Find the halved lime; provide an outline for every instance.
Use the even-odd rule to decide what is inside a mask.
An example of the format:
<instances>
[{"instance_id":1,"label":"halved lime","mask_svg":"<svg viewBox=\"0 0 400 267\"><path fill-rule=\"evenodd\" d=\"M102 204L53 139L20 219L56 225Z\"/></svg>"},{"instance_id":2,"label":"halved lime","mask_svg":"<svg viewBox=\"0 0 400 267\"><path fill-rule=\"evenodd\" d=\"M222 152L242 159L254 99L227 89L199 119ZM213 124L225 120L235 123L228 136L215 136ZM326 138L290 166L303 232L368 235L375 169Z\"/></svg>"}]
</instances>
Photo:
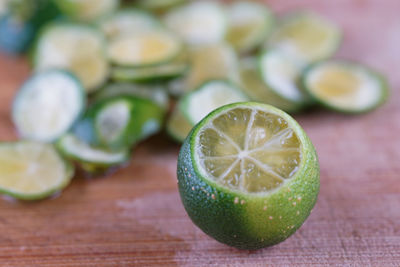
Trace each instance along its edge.
<instances>
[{"instance_id":1,"label":"halved lime","mask_svg":"<svg viewBox=\"0 0 400 267\"><path fill-rule=\"evenodd\" d=\"M48 197L60 191L68 185L73 176L74 172L73 166L64 160L57 152L52 145L26 141L8 143L0 143L0 193L24 200L36 200Z\"/></svg>"},{"instance_id":2,"label":"halved lime","mask_svg":"<svg viewBox=\"0 0 400 267\"><path fill-rule=\"evenodd\" d=\"M198 1L196 2L192 2L172 10L168 13L166 15L164 19L165 23L171 30L175 32L186 42L191 45L195 45L215 43L223 40L227 29L227 20L225 12L220 4L214 1Z\"/></svg>"},{"instance_id":3,"label":"halved lime","mask_svg":"<svg viewBox=\"0 0 400 267\"><path fill-rule=\"evenodd\" d=\"M300 78L305 66L302 62L291 56L279 50L271 50L266 52L265 52L260 56L259 65L262 78L267 87L288 102L292 103L293 106L299 106L306 105L310 100L307 94L300 88Z\"/></svg>"},{"instance_id":4,"label":"halved lime","mask_svg":"<svg viewBox=\"0 0 400 267\"><path fill-rule=\"evenodd\" d=\"M307 11L308 12L295 12L290 14L283 18L274 32L268 42L268 46L278 48L282 50L290 55L306 62L312 62L328 58L336 51L339 46L341 39L341 32L338 27L326 19L311 12Z\"/></svg>"},{"instance_id":5,"label":"halved lime","mask_svg":"<svg viewBox=\"0 0 400 267\"><path fill-rule=\"evenodd\" d=\"M250 52L262 44L265 40L271 31L274 23L273 13L266 7L266 5L254 2L250 2L238 1L229 6L227 10L229 23L228 32L226 38L232 45L235 49L242 53Z\"/></svg>"},{"instance_id":6,"label":"halved lime","mask_svg":"<svg viewBox=\"0 0 400 267\"><path fill-rule=\"evenodd\" d=\"M140 31L148 31L161 28L160 21L155 17L151 14L139 9L131 8L125 8L117 12L105 17L98 22L100 29L106 34L107 38L112 39L125 35L134 34Z\"/></svg>"},{"instance_id":7,"label":"halved lime","mask_svg":"<svg viewBox=\"0 0 400 267\"><path fill-rule=\"evenodd\" d=\"M53 2L55 2L60 8L63 12L73 19L84 21L92 21L112 12L118 8L120 0L57 0Z\"/></svg>"},{"instance_id":8,"label":"halved lime","mask_svg":"<svg viewBox=\"0 0 400 267\"><path fill-rule=\"evenodd\" d=\"M81 83L77 80L75 76L65 71L57 70L50 70L42 72L36 73L24 83L18 92L13 103L12 114L12 118L19 134L22 138L45 142L52 142L69 130L82 113L85 106L86 98Z\"/></svg>"},{"instance_id":9,"label":"halved lime","mask_svg":"<svg viewBox=\"0 0 400 267\"><path fill-rule=\"evenodd\" d=\"M186 92L192 91L205 82L212 79L226 79L234 82L238 82L238 58L231 46L225 43L216 43L218 44L213 44L195 47L189 50L189 59L191 66L183 86L183 90Z\"/></svg>"},{"instance_id":10,"label":"halved lime","mask_svg":"<svg viewBox=\"0 0 400 267\"><path fill-rule=\"evenodd\" d=\"M259 59L252 57L243 59L240 66L241 89L252 99L250 100L272 105L283 110L287 112L293 113L299 111L303 106L291 101L286 99L282 97L266 85L261 76L259 65Z\"/></svg>"},{"instance_id":11,"label":"halved lime","mask_svg":"<svg viewBox=\"0 0 400 267\"><path fill-rule=\"evenodd\" d=\"M166 130L169 135L176 141L182 144L184 140L187 136L190 131L193 127L193 126L182 113L178 107L176 106L174 110L172 112L167 122L166 126Z\"/></svg>"},{"instance_id":12,"label":"halved lime","mask_svg":"<svg viewBox=\"0 0 400 267\"><path fill-rule=\"evenodd\" d=\"M82 82L86 91L91 92L95 90L105 82L108 77L108 64L105 51L105 39L101 32L84 24L60 23L55 22L47 26L40 35L34 51L34 67L36 71L55 68L63 68L72 71Z\"/></svg>"},{"instance_id":13,"label":"halved lime","mask_svg":"<svg viewBox=\"0 0 400 267\"><path fill-rule=\"evenodd\" d=\"M130 154L129 149L126 149L118 151L107 151L109 150L94 147L81 140L76 136L72 134L66 134L56 143L57 147L64 156L69 159L77 163L81 168L90 173L95 172L102 171L111 167L121 165L127 162L129 159Z\"/></svg>"},{"instance_id":14,"label":"halved lime","mask_svg":"<svg viewBox=\"0 0 400 267\"><path fill-rule=\"evenodd\" d=\"M219 107L231 103L248 101L250 99L243 92L230 82L223 80L213 80L205 83L197 89L183 96L179 102L179 107L182 113L188 120L193 126L206 116L210 112Z\"/></svg>"},{"instance_id":15,"label":"halved lime","mask_svg":"<svg viewBox=\"0 0 400 267\"><path fill-rule=\"evenodd\" d=\"M124 35L110 41L108 49L108 54L109 58L114 64L122 66L139 67L164 63L172 60L178 56L182 49L181 42L174 35L167 31L161 30L156 30L154 31L146 31L128 35Z\"/></svg>"},{"instance_id":16,"label":"halved lime","mask_svg":"<svg viewBox=\"0 0 400 267\"><path fill-rule=\"evenodd\" d=\"M385 102L388 94L388 88L386 80L378 73L364 66L359 64L341 60L330 60L315 64L307 70L303 78L303 85L314 99L323 105L331 109L346 113L360 113L372 110Z\"/></svg>"},{"instance_id":17,"label":"halved lime","mask_svg":"<svg viewBox=\"0 0 400 267\"><path fill-rule=\"evenodd\" d=\"M194 127L182 146L178 160L178 184L182 202L192 221L206 233L220 242L242 249L256 249L276 244L286 239L300 227L308 216L316 201L319 189L319 167L316 153L312 144L306 134L293 118L280 110L265 104L248 102L226 105L212 112Z\"/></svg>"},{"instance_id":18,"label":"halved lime","mask_svg":"<svg viewBox=\"0 0 400 267\"><path fill-rule=\"evenodd\" d=\"M138 0L138 5L143 8L148 9L153 11L158 12L164 11L168 9L173 8L188 1L189 0Z\"/></svg>"},{"instance_id":19,"label":"halved lime","mask_svg":"<svg viewBox=\"0 0 400 267\"><path fill-rule=\"evenodd\" d=\"M148 99L160 106L163 110L167 110L169 106L169 100L164 86L157 84L146 84L124 83L112 83L114 84L109 84L100 90L94 95L93 100L98 101L105 99L111 98L117 96L131 96Z\"/></svg>"}]
</instances>

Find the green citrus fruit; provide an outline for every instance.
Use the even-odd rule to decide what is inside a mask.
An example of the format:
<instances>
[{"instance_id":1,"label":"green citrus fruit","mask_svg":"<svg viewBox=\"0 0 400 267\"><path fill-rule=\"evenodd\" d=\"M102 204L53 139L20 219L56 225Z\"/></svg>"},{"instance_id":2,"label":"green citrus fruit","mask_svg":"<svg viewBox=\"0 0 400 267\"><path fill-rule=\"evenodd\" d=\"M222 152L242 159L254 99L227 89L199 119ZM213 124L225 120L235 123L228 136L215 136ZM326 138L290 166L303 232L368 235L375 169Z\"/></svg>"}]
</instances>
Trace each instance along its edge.
<instances>
[{"instance_id":1,"label":"green citrus fruit","mask_svg":"<svg viewBox=\"0 0 400 267\"><path fill-rule=\"evenodd\" d=\"M286 239L300 227L309 215L316 201L319 190L319 166L315 149L306 134L292 117L280 110L268 105L250 102L229 104L213 111L194 127L182 146L178 160L178 185L183 204L191 220L207 234L221 242L242 249L257 249L276 244Z\"/></svg>"}]
</instances>

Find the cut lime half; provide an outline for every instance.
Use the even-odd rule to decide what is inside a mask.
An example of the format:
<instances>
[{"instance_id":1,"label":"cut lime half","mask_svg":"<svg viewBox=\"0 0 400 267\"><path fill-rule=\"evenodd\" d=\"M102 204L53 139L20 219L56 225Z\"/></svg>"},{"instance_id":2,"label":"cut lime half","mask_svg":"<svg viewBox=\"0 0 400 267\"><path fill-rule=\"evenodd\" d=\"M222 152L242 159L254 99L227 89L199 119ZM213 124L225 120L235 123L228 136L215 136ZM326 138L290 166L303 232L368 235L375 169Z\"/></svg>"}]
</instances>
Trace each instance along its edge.
<instances>
[{"instance_id":1,"label":"cut lime half","mask_svg":"<svg viewBox=\"0 0 400 267\"><path fill-rule=\"evenodd\" d=\"M242 53L250 52L252 51L263 43L271 31L274 23L274 19L271 11L263 4L253 2L237 1L227 8L229 26L226 38L231 45L238 51Z\"/></svg>"},{"instance_id":2,"label":"cut lime half","mask_svg":"<svg viewBox=\"0 0 400 267\"><path fill-rule=\"evenodd\" d=\"M68 72L59 70L49 70L35 74L25 82L18 92L13 103L12 114L12 118L19 134L22 138L44 142L52 142L69 130L82 113L86 103L86 99L84 91L81 84L76 77Z\"/></svg>"},{"instance_id":3,"label":"cut lime half","mask_svg":"<svg viewBox=\"0 0 400 267\"><path fill-rule=\"evenodd\" d=\"M24 141L9 143L0 143L0 192L18 199L27 200L36 200L48 197L60 191L68 185L74 173L74 168L59 155L52 145Z\"/></svg>"},{"instance_id":4,"label":"cut lime half","mask_svg":"<svg viewBox=\"0 0 400 267\"><path fill-rule=\"evenodd\" d=\"M303 83L304 87L316 101L331 109L346 113L362 113L373 109L385 102L388 92L388 88L386 80L381 75L370 69L359 64L341 60L331 60L315 64L307 70L303 78Z\"/></svg>"},{"instance_id":5,"label":"cut lime half","mask_svg":"<svg viewBox=\"0 0 400 267\"><path fill-rule=\"evenodd\" d=\"M336 51L339 46L341 39L341 32L338 27L326 19L309 11L305 11L303 12L295 12L290 14L283 18L267 43L269 47L273 47L278 48L290 55L306 62L312 62L328 58Z\"/></svg>"},{"instance_id":6,"label":"cut lime half","mask_svg":"<svg viewBox=\"0 0 400 267\"><path fill-rule=\"evenodd\" d=\"M105 43L105 39L102 33L94 28L83 24L61 23L56 22L46 26L40 35L34 51L34 67L36 71L57 68L67 69L74 73L82 82L87 92L92 92L99 88L108 78L108 63L106 58Z\"/></svg>"},{"instance_id":7,"label":"cut lime half","mask_svg":"<svg viewBox=\"0 0 400 267\"><path fill-rule=\"evenodd\" d=\"M242 249L256 249L276 244L284 240L296 231L308 216L316 201L319 189L319 167L317 157L313 146L305 133L293 118L280 110L268 105L250 102L226 105L212 112L194 127L182 146L178 161L178 184L182 201L192 221L206 233L221 242Z\"/></svg>"}]
</instances>

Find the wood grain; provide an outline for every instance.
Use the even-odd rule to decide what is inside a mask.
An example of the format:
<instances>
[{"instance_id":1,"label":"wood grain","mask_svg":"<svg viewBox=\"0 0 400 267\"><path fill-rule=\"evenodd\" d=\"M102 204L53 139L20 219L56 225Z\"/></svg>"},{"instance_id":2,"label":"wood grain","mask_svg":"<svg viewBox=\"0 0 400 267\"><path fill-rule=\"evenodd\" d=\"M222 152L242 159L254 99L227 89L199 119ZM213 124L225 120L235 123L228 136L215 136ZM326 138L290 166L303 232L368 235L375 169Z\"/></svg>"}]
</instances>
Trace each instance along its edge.
<instances>
[{"instance_id":1,"label":"wood grain","mask_svg":"<svg viewBox=\"0 0 400 267\"><path fill-rule=\"evenodd\" d=\"M342 25L345 30L344 42L338 57L353 59L366 63L387 74L391 85L391 98L385 106L370 114L359 116L345 116L319 110L296 116L311 138L318 151L321 167L321 190L316 207L304 226L292 237L277 246L253 252L237 250L218 243L204 234L192 224L181 205L177 191L175 169L179 147L162 134L155 137L138 146L128 167L107 178L95 179L75 178L72 184L59 197L35 203L0 201L0 266L249 266L400 266L400 109L400 1L396 0L272 0L268 2L273 9L281 13L296 8L310 8L323 14ZM9 117L10 104L15 90L29 72L28 64L23 60L0 55L0 140L12 140L16 138Z\"/></svg>"}]
</instances>

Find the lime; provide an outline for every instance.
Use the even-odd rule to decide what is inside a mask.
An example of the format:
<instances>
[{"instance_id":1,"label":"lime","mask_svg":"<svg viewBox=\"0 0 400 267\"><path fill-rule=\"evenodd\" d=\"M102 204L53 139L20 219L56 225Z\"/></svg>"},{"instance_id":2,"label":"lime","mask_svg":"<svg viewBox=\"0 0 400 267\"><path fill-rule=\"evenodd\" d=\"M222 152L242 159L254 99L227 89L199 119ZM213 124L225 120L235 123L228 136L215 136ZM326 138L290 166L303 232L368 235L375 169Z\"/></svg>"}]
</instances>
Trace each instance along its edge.
<instances>
[{"instance_id":1,"label":"lime","mask_svg":"<svg viewBox=\"0 0 400 267\"><path fill-rule=\"evenodd\" d=\"M258 65L259 59L252 57L243 59L240 65L240 71L241 87L244 92L249 96L251 100L268 104L272 105L287 112L294 113L298 111L302 108L302 105L293 101L286 99L270 88L263 80L261 76L260 69Z\"/></svg>"},{"instance_id":2,"label":"lime","mask_svg":"<svg viewBox=\"0 0 400 267\"><path fill-rule=\"evenodd\" d=\"M166 129L167 133L176 141L180 143L182 143L192 128L193 126L182 113L178 107L175 107L175 108L172 112L167 122Z\"/></svg>"},{"instance_id":3,"label":"lime","mask_svg":"<svg viewBox=\"0 0 400 267\"><path fill-rule=\"evenodd\" d=\"M306 62L312 62L328 58L336 51L339 46L341 39L341 32L338 27L326 19L309 11L305 11L303 12L295 12L288 15L281 20L271 37L267 43L267 47L275 47L297 58Z\"/></svg>"},{"instance_id":4,"label":"lime","mask_svg":"<svg viewBox=\"0 0 400 267\"><path fill-rule=\"evenodd\" d=\"M220 242L242 249L257 249L276 244L286 239L300 227L309 215L316 201L319 190L319 166L315 149L306 134L293 118L280 110L265 104L248 102L227 105L213 111L194 127L182 146L178 160L178 184L182 202L189 216L196 225L206 233Z\"/></svg>"},{"instance_id":5,"label":"lime","mask_svg":"<svg viewBox=\"0 0 400 267\"><path fill-rule=\"evenodd\" d=\"M75 135L71 134L67 134L60 138L56 144L56 145L60 152L67 158L73 161L79 165L82 169L90 173L97 173L106 171L112 167L119 166L127 162L129 159L130 154L129 149L125 149L118 151L110 151L105 149L99 148L92 146L80 139Z\"/></svg>"},{"instance_id":6,"label":"lime","mask_svg":"<svg viewBox=\"0 0 400 267\"><path fill-rule=\"evenodd\" d=\"M87 92L92 92L99 88L104 83L108 77L108 62L106 58L105 44L106 42L102 33L96 29L84 24L80 24L61 22L55 22L45 27L39 37L33 52L34 67L36 71L56 68L67 69L74 73L82 82Z\"/></svg>"},{"instance_id":7,"label":"lime","mask_svg":"<svg viewBox=\"0 0 400 267\"><path fill-rule=\"evenodd\" d=\"M69 184L74 172L73 166L66 162L57 152L52 145L26 141L20 141L9 143L0 143L0 192L18 199L29 200L36 200L48 197L63 189Z\"/></svg>"},{"instance_id":8,"label":"lime","mask_svg":"<svg viewBox=\"0 0 400 267\"><path fill-rule=\"evenodd\" d=\"M330 60L315 64L307 70L303 78L303 84L312 97L317 101L328 108L341 112L348 113L360 113L372 110L385 102L388 94L388 88L386 80L378 73L366 67L359 64L341 60Z\"/></svg>"},{"instance_id":9,"label":"lime","mask_svg":"<svg viewBox=\"0 0 400 267\"><path fill-rule=\"evenodd\" d=\"M74 123L78 120L85 107L86 101L85 93L81 84L75 76L65 71L54 69L33 74L22 86L15 98L12 110L12 118L19 134L22 138L44 142L52 142L69 130Z\"/></svg>"},{"instance_id":10,"label":"lime","mask_svg":"<svg viewBox=\"0 0 400 267\"><path fill-rule=\"evenodd\" d=\"M220 4L214 1L198 1L196 2L190 2L180 7L174 9L167 13L164 19L165 23L171 30L175 32L187 43L191 45L201 45L215 43L223 40L227 29L227 20L225 12Z\"/></svg>"},{"instance_id":11,"label":"lime","mask_svg":"<svg viewBox=\"0 0 400 267\"><path fill-rule=\"evenodd\" d=\"M274 20L272 12L264 5L259 3L253 2L238 1L233 3L232 5L228 7L228 19L229 23L228 32L226 38L231 45L238 51L242 53L250 52L252 51L263 43L271 31Z\"/></svg>"},{"instance_id":12,"label":"lime","mask_svg":"<svg viewBox=\"0 0 400 267\"><path fill-rule=\"evenodd\" d=\"M186 0L138 0L138 5L143 8L151 10L157 12L162 12L168 9L170 9L186 2L188 1Z\"/></svg>"},{"instance_id":13,"label":"lime","mask_svg":"<svg viewBox=\"0 0 400 267\"><path fill-rule=\"evenodd\" d=\"M144 66L161 64L172 60L178 56L182 49L181 41L168 31L160 30L140 32L134 34L124 35L110 41L108 49L108 54L109 58L114 64L122 66L140 67Z\"/></svg>"},{"instance_id":14,"label":"lime","mask_svg":"<svg viewBox=\"0 0 400 267\"><path fill-rule=\"evenodd\" d=\"M112 12L119 6L119 0L56 0L55 2L65 14L74 19L84 21L92 21Z\"/></svg>"}]
</instances>

